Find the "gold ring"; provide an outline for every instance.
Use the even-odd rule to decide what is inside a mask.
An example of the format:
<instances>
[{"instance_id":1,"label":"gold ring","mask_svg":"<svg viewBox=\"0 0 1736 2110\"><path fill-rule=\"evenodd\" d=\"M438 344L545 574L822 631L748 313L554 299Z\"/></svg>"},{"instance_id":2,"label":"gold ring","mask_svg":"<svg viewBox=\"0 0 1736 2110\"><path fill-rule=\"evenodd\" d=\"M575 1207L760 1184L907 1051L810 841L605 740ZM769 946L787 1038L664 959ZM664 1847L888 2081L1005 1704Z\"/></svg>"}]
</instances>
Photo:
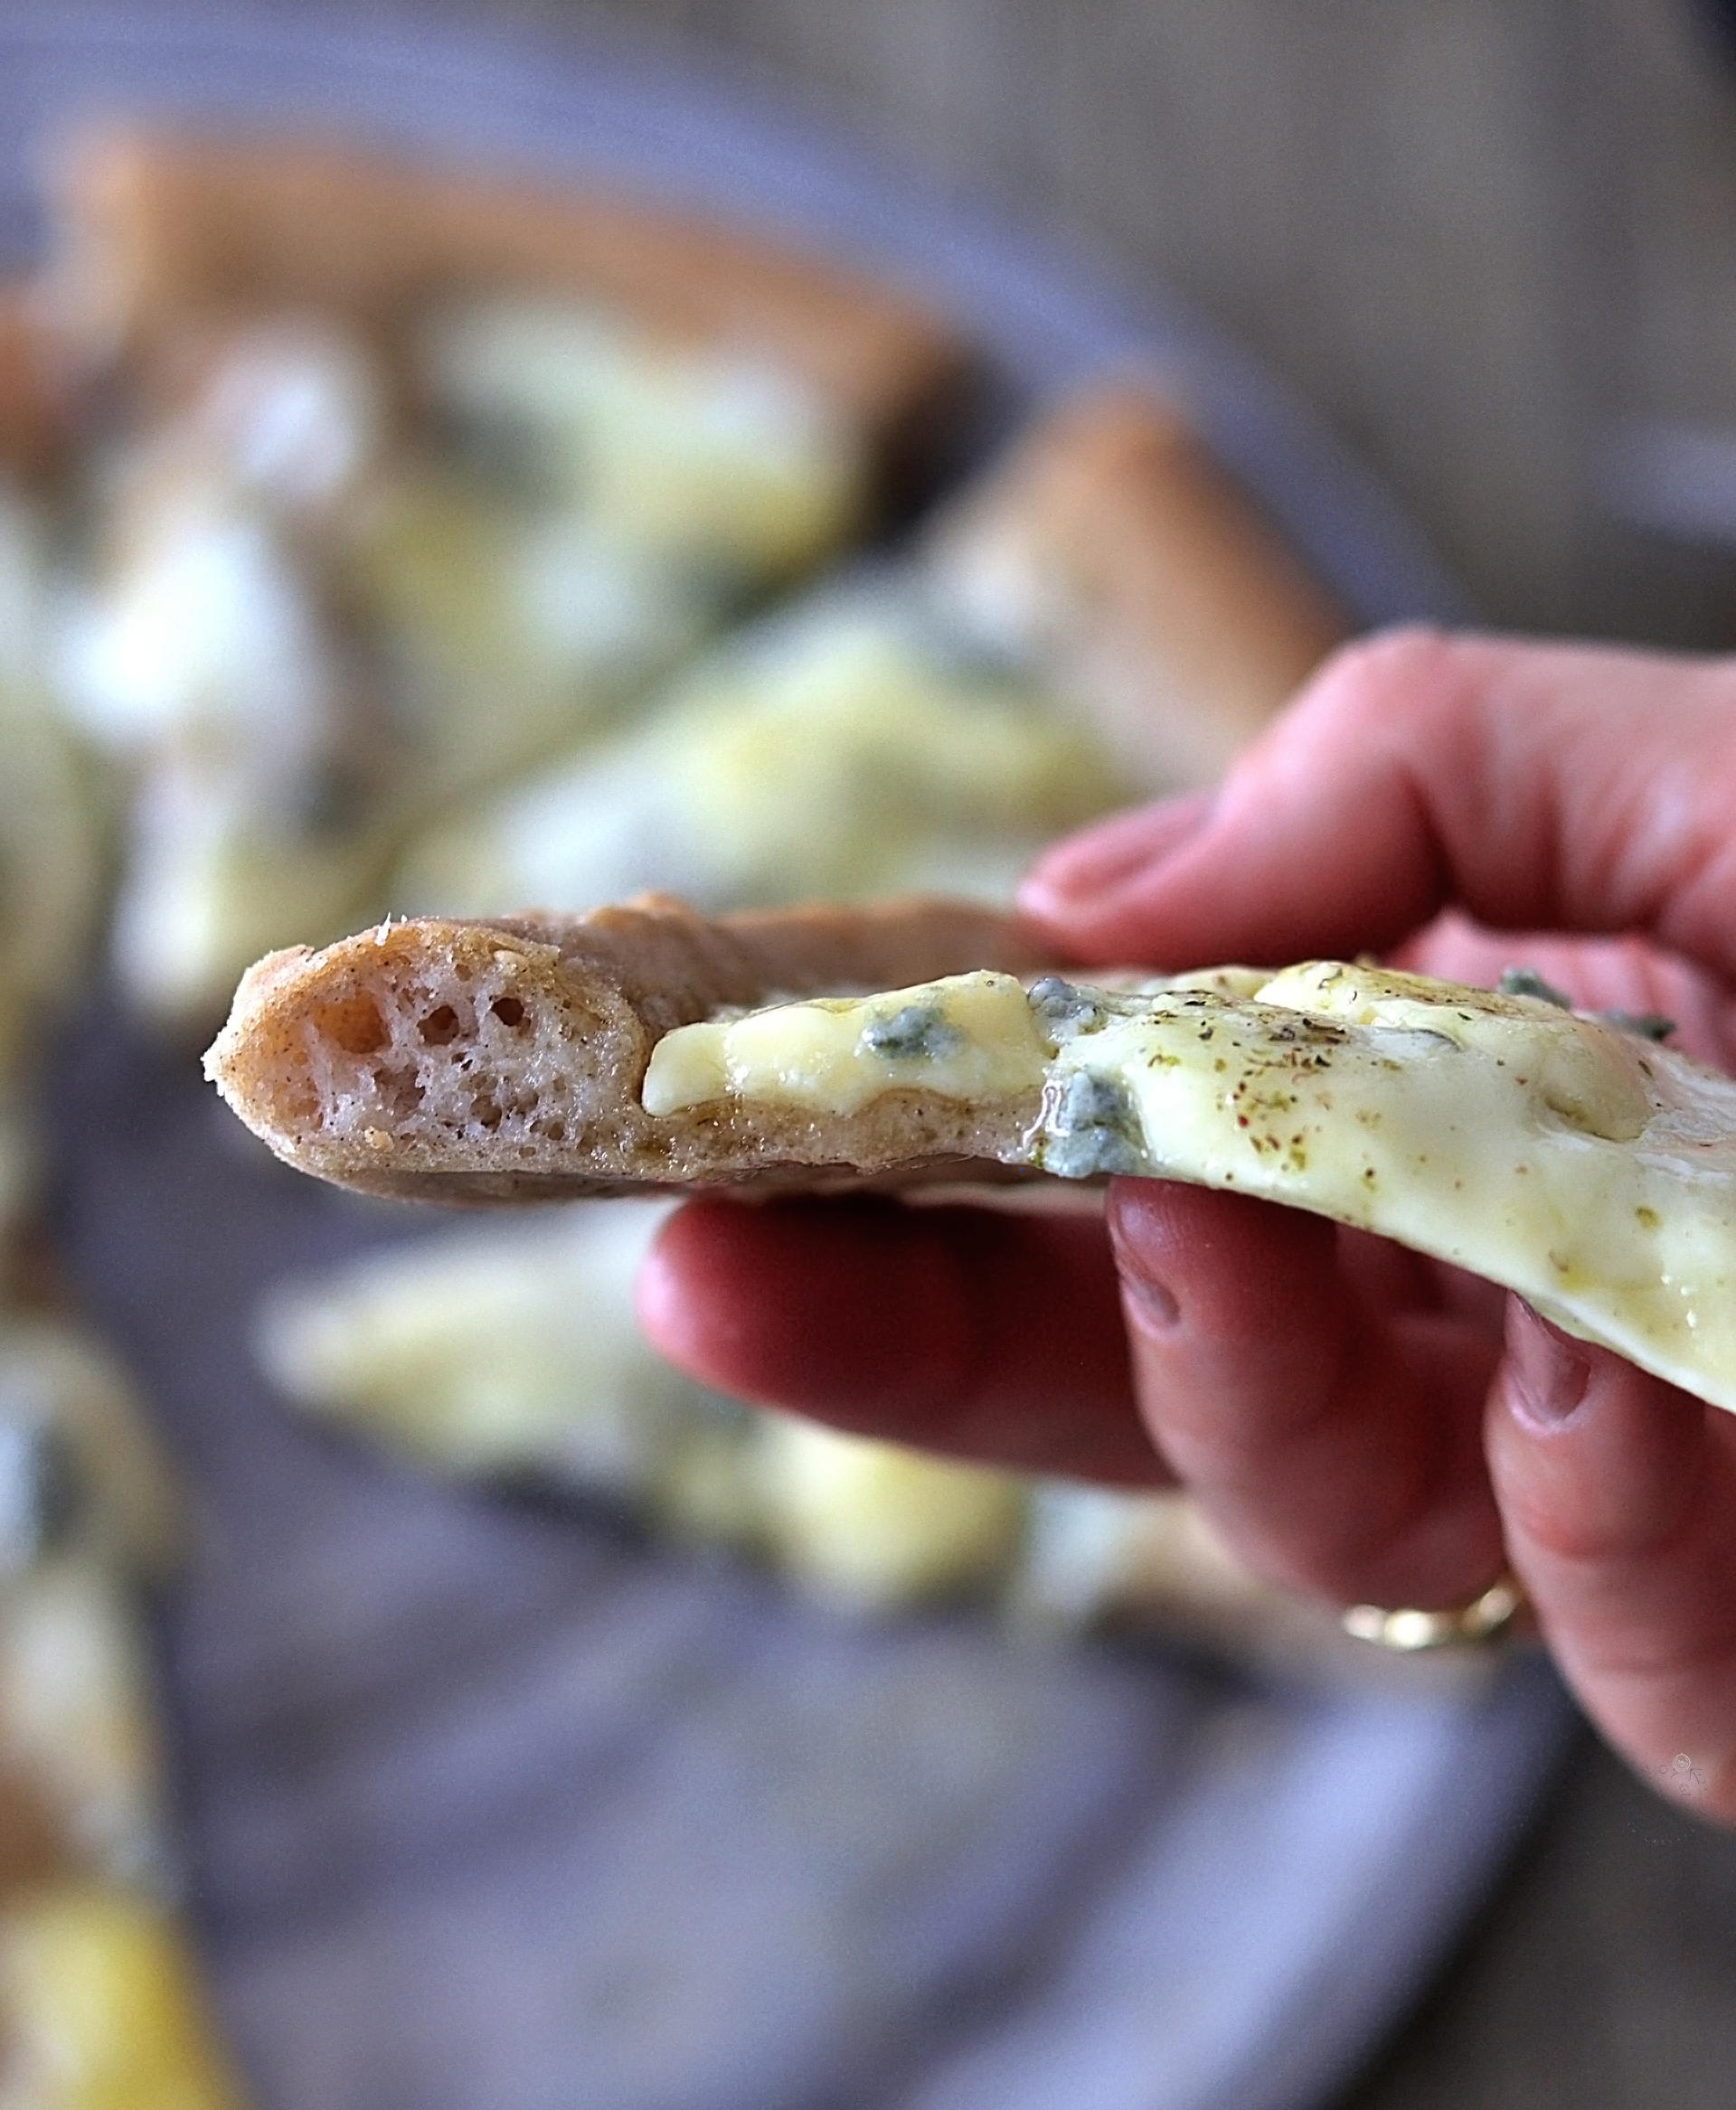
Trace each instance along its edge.
<instances>
[{"instance_id":1,"label":"gold ring","mask_svg":"<svg viewBox=\"0 0 1736 2110\"><path fill-rule=\"evenodd\" d=\"M1508 1572L1462 1608L1436 1611L1357 1605L1342 1614L1343 1630L1355 1638L1394 1651L1408 1653L1490 1642L1504 1634L1528 1603L1523 1585Z\"/></svg>"}]
</instances>

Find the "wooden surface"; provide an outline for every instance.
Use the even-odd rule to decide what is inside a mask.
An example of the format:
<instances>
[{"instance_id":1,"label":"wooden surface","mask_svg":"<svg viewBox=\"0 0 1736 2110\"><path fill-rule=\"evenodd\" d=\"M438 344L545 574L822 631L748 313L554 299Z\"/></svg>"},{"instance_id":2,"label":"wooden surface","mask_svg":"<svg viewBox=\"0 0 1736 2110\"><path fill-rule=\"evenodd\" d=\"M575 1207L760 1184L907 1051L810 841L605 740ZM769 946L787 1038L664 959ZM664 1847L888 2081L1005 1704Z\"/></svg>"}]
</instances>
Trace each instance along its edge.
<instances>
[{"instance_id":1,"label":"wooden surface","mask_svg":"<svg viewBox=\"0 0 1736 2110\"><path fill-rule=\"evenodd\" d=\"M762 77L941 180L1060 232L1131 278L1175 287L1256 350L1388 480L1494 621L1688 644L1736 644L1736 558L1713 545L1635 527L1611 485L1619 440L1637 419L1736 429L1736 67L1720 57L1685 0L421 0L459 13L629 29ZM1347 2098L1342 2110L1712 2110L1736 2096L1736 1844L1667 1810L1589 1742L1536 1838L1429 2002Z\"/></svg>"}]
</instances>

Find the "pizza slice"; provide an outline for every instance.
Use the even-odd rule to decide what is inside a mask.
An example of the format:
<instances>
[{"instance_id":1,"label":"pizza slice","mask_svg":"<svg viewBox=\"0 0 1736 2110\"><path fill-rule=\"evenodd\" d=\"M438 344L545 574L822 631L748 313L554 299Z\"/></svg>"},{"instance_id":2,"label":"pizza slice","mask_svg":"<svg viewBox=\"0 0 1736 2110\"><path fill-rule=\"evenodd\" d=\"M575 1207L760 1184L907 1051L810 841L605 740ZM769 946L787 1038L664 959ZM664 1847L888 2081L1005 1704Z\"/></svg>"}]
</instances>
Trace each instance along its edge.
<instances>
[{"instance_id":1,"label":"pizza slice","mask_svg":"<svg viewBox=\"0 0 1736 2110\"><path fill-rule=\"evenodd\" d=\"M182 1534L180 1493L146 1427L123 1372L84 1331L60 1315L0 1304L0 2103L45 2110L89 2110L113 2103L191 2110L239 2110L243 2091L213 2033L176 1903L177 1856L171 1838L148 1641L138 1602L139 1585L159 1578Z\"/></svg>"},{"instance_id":2,"label":"pizza slice","mask_svg":"<svg viewBox=\"0 0 1736 2110\"><path fill-rule=\"evenodd\" d=\"M918 297L809 252L701 212L611 194L437 168L321 142L114 127L72 142L58 159L56 207L69 240L56 277L61 305L158 388L173 388L192 342L266 312L339 316L379 344L400 346L420 318L465 295L587 300L604 312L637 317L673 344L729 348L789 375L869 440L886 475L947 434L974 379L972 357L957 334Z\"/></svg>"},{"instance_id":3,"label":"pizza slice","mask_svg":"<svg viewBox=\"0 0 1736 2110\"><path fill-rule=\"evenodd\" d=\"M1251 497L1213 456L1178 402L1147 383L1124 381L1090 387L1047 410L978 480L946 505L923 536L922 568L937 601L967 636L1039 672L1057 698L1099 734L1132 783L1154 791L1212 782L1356 625Z\"/></svg>"},{"instance_id":4,"label":"pizza slice","mask_svg":"<svg viewBox=\"0 0 1736 2110\"><path fill-rule=\"evenodd\" d=\"M1127 792L1090 731L1061 714L1038 674L973 654L922 606L903 570L889 566L816 589L736 633L694 663L633 726L442 820L413 841L391 885L396 909L473 916L506 912L520 903L620 900L650 887L668 888L708 912L814 899L863 899L915 887L1005 901L1043 843L1123 801Z\"/></svg>"},{"instance_id":5,"label":"pizza slice","mask_svg":"<svg viewBox=\"0 0 1736 2110\"><path fill-rule=\"evenodd\" d=\"M675 1539L727 1545L769 1560L810 1591L863 1613L1005 1587L1024 1540L1026 1493L1014 1474L918 1455L755 1411L699 1386L652 1352L633 1315L632 1281L671 1205L618 1202L538 1211L511 1223L467 1221L436 1239L370 1254L315 1278L276 1287L255 1330L259 1359L279 1392L325 1419L360 1431L425 1469L541 1486L623 1505Z\"/></svg>"},{"instance_id":6,"label":"pizza slice","mask_svg":"<svg viewBox=\"0 0 1736 2110\"><path fill-rule=\"evenodd\" d=\"M598 1500L626 1510L673 1541L723 1548L769 1565L801 1592L859 1617L963 1598L992 1606L1013 1629L1071 1632L1113 1625L1177 1635L1233 1654L1337 1675L1366 1674L1369 1652L1346 1649L1335 1617L1257 1579L1228 1553L1184 1496L1031 1477L924 1453L741 1405L693 1382L649 1349L632 1313L631 1285L672 1201L583 1203L450 1226L438 1237L379 1250L274 1287L257 1317L255 1352L278 1394L303 1410L375 1443L420 1469Z\"/></svg>"},{"instance_id":7,"label":"pizza slice","mask_svg":"<svg viewBox=\"0 0 1736 2110\"><path fill-rule=\"evenodd\" d=\"M314 1174L369 1192L458 1202L727 1184L764 1188L969 1178L1165 1176L1260 1195L1389 1237L1518 1291L1552 1318L1717 1404L1736 1407L1736 1085L1626 1024L1579 1016L1547 994L1488 992L1369 966L1319 962L1279 972L1241 968L1098 989L1041 972L1029 932L990 913L932 902L703 921L656 900L582 918L385 925L323 951L279 953L251 970L206 1067L231 1105L280 1156ZM873 972L895 958L921 967L904 976Z\"/></svg>"},{"instance_id":8,"label":"pizza slice","mask_svg":"<svg viewBox=\"0 0 1736 2110\"><path fill-rule=\"evenodd\" d=\"M328 146L112 129L70 142L59 155L49 253L37 284L0 300L0 456L59 471L78 498L57 583L53 680L80 732L119 763L132 784L115 956L129 996L168 1024L209 1026L246 961L289 935L334 935L385 905L392 863L438 813L598 736L740 608L836 556L905 485L921 486L975 368L961 337L915 297L780 241L665 205L448 171Z\"/></svg>"}]
</instances>

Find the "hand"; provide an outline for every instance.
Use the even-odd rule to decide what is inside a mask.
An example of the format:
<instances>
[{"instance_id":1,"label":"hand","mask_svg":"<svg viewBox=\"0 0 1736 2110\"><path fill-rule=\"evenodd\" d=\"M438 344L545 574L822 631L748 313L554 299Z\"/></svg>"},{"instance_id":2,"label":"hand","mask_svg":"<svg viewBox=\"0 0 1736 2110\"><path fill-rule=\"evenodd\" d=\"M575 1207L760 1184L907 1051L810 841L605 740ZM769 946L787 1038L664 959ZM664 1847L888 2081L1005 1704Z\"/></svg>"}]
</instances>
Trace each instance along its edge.
<instances>
[{"instance_id":1,"label":"hand","mask_svg":"<svg viewBox=\"0 0 1736 2110\"><path fill-rule=\"evenodd\" d=\"M1335 1601L1441 1606L1467 1602L1509 1564L1524 1581L1558 1662L1610 1739L1665 1791L1736 1823L1736 1420L1543 1323L1517 1299L1374 1239L1251 1200L1153 1181L1113 1182L1105 1218L855 1203L689 1207L668 1228L641 1289L651 1334L677 1361L725 1389L901 1441L1124 1483L1184 1481L1242 1557L1265 1574ZM1487 984L1508 964L1531 965L1589 1005L1669 1014L1687 1051L1730 1068L1736 1048L1736 664L1401 634L1335 657L1217 791L1125 815L1053 849L1027 881L1023 905L1073 961L1166 968L1380 952L1421 970Z\"/></svg>"}]
</instances>

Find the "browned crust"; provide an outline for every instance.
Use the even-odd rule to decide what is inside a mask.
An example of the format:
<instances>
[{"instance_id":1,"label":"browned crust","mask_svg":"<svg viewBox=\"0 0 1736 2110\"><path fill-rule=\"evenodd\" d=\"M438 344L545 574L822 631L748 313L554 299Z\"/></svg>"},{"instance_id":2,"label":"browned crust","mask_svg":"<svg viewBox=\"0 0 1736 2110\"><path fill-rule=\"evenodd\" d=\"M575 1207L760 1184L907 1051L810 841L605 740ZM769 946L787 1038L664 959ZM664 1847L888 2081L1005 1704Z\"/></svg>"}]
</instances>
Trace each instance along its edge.
<instances>
[{"instance_id":1,"label":"browned crust","mask_svg":"<svg viewBox=\"0 0 1736 2110\"><path fill-rule=\"evenodd\" d=\"M540 188L477 173L433 170L320 143L180 137L125 130L90 137L63 158L60 189L77 285L103 310L106 325L140 360L175 356L178 339L269 306L344 316L366 329L392 334L424 303L472 287L593 296L677 336L769 355L816 386L883 447L896 449L954 410L973 364L958 334L917 300L807 253L701 216L592 192Z\"/></svg>"},{"instance_id":2,"label":"browned crust","mask_svg":"<svg viewBox=\"0 0 1736 2110\"><path fill-rule=\"evenodd\" d=\"M1140 780L1156 787L1212 782L1353 626L1346 614L1172 406L1146 387L1117 382L1066 401L1014 444L1004 464L941 519L931 543L933 563L977 607L997 602Z\"/></svg>"},{"instance_id":3,"label":"browned crust","mask_svg":"<svg viewBox=\"0 0 1736 2110\"><path fill-rule=\"evenodd\" d=\"M486 922L428 918L382 926L314 953L304 947L268 956L243 979L229 1022L206 1058L207 1071L235 1112L287 1163L335 1183L375 1193L451 1202L512 1201L722 1183L769 1186L995 1175L997 1153L1012 1150L1035 1116L1035 1104L978 1108L920 1093L889 1094L848 1118L713 1104L659 1121L644 1113L637 1096L651 1049L665 1031L725 1009L803 995L894 987L979 967L1033 973L1049 956L1014 918L965 904L916 900L861 909L811 908L704 920L665 896L580 917L531 915Z\"/></svg>"},{"instance_id":4,"label":"browned crust","mask_svg":"<svg viewBox=\"0 0 1736 2110\"><path fill-rule=\"evenodd\" d=\"M65 462L74 436L73 368L67 344L51 325L33 283L24 280L0 281L0 466L28 484L49 480Z\"/></svg>"},{"instance_id":5,"label":"browned crust","mask_svg":"<svg viewBox=\"0 0 1736 2110\"><path fill-rule=\"evenodd\" d=\"M0 1898L26 1887L80 1871L81 1858L74 1827L37 1770L14 1753L0 1753Z\"/></svg>"}]
</instances>

